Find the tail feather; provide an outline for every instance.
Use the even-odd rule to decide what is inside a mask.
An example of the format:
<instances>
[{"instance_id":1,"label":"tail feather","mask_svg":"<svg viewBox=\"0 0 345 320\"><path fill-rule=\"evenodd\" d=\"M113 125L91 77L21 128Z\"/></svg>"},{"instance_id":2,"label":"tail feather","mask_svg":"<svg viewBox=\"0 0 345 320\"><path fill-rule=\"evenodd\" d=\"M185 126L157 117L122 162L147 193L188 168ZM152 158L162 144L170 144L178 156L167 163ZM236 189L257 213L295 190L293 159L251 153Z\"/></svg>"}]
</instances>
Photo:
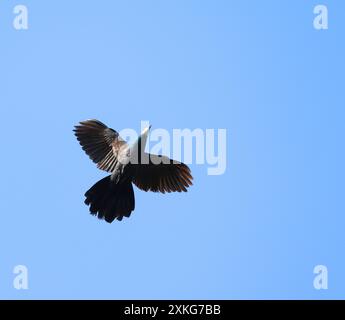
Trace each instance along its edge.
<instances>
[{"instance_id":1,"label":"tail feather","mask_svg":"<svg viewBox=\"0 0 345 320\"><path fill-rule=\"evenodd\" d=\"M111 176L107 176L99 181L88 190L85 194L85 204L90 205L90 213L110 223L115 219L121 221L123 217L129 217L135 207L135 203L133 187L131 181L126 181L118 183L117 184L110 179Z\"/></svg>"}]
</instances>

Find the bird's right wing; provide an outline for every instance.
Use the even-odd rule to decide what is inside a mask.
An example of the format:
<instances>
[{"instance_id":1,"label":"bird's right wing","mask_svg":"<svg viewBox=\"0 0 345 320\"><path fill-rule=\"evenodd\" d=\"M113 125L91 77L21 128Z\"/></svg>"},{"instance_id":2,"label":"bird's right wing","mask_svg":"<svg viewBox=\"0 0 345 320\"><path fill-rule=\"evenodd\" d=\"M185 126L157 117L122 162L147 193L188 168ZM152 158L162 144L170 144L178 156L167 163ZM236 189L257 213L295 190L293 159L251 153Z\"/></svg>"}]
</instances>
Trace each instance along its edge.
<instances>
[{"instance_id":1,"label":"bird's right wing","mask_svg":"<svg viewBox=\"0 0 345 320\"><path fill-rule=\"evenodd\" d=\"M149 154L145 154L148 160L148 164L142 164L132 165L135 169L133 182L138 188L144 191L160 192L162 193L169 192L186 192L188 187L192 185L193 178L189 167L183 163L171 159L165 156Z\"/></svg>"},{"instance_id":2,"label":"bird's right wing","mask_svg":"<svg viewBox=\"0 0 345 320\"><path fill-rule=\"evenodd\" d=\"M117 157L119 150L127 145L125 141L119 136L118 132L108 127L98 120L88 120L80 122L81 123L75 127L74 132L82 148L94 163L96 163L98 168L111 173L114 169L117 161Z\"/></svg>"}]
</instances>

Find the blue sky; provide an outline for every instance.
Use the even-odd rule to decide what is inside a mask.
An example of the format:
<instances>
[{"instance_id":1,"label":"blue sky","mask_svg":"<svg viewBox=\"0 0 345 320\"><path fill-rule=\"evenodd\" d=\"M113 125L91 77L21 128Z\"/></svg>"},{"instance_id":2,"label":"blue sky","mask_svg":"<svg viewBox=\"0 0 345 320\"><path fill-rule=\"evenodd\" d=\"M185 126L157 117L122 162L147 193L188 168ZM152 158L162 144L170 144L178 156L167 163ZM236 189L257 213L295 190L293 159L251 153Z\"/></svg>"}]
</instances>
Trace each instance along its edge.
<instances>
[{"instance_id":1,"label":"blue sky","mask_svg":"<svg viewBox=\"0 0 345 320\"><path fill-rule=\"evenodd\" d=\"M345 297L344 219L344 81L345 69L344 58L345 4L341 1L268 1L191 1L65 1L22 0L29 10L29 30L20 32L12 28L14 0L0 1L0 131L1 147L0 298L36 299L40 298L135 299L270 299L304 298L327 299ZM140 120L149 120L155 128L227 128L227 172L220 176L208 176L206 166L191 165L195 183L187 194L162 195L135 190L136 209L130 219L109 225L90 216L82 195L93 183L105 176L84 154L71 131L77 121L95 117L116 129L131 128L140 130ZM321 2L329 8L329 30L318 31L313 28L313 7ZM13 267L19 264L27 266L29 273L29 290L13 289ZM329 290L315 290L313 268L319 264L327 266L329 274Z\"/></svg>"}]
</instances>

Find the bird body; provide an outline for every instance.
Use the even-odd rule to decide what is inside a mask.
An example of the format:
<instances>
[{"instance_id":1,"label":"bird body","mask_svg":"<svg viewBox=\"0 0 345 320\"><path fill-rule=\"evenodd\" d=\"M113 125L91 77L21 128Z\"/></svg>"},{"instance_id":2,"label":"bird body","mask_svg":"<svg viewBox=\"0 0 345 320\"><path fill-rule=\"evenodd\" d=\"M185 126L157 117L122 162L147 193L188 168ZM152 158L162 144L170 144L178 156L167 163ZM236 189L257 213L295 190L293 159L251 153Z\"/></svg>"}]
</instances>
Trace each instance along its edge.
<instances>
[{"instance_id":1,"label":"bird body","mask_svg":"<svg viewBox=\"0 0 345 320\"><path fill-rule=\"evenodd\" d=\"M110 175L102 179L92 186L85 194L85 203L90 206L90 213L110 223L116 219L121 220L125 217L129 217L135 206L133 183L140 189L144 191L161 192L186 192L188 187L192 184L192 178L190 170L185 164L170 159L164 156L145 153L145 147L150 127L145 129L133 145L129 145L120 137L118 133L101 122L97 120L88 120L80 122L75 128L74 132L82 148L99 169L109 172Z\"/></svg>"}]
</instances>

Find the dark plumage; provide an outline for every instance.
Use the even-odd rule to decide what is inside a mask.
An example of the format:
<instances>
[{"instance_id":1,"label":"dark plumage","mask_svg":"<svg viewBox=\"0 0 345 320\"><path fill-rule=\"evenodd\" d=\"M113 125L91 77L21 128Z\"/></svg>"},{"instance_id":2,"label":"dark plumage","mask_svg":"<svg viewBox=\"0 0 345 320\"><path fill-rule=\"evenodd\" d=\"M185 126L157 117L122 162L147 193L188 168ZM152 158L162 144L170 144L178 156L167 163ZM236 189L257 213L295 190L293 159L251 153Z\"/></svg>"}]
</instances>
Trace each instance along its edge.
<instances>
[{"instance_id":1,"label":"dark plumage","mask_svg":"<svg viewBox=\"0 0 345 320\"><path fill-rule=\"evenodd\" d=\"M115 130L109 128L101 122L97 120L86 120L75 126L74 132L82 148L99 169L112 173L99 181L85 193L85 203L90 206L90 213L110 223L115 219L121 220L125 217L129 217L135 206L135 201L132 182L141 190L165 193L166 192L186 192L188 187L192 184L192 178L190 170L185 164L172 160L167 157L159 155L148 154L144 152L146 142L149 128L145 129L135 144L131 146L124 141Z\"/></svg>"}]
</instances>

